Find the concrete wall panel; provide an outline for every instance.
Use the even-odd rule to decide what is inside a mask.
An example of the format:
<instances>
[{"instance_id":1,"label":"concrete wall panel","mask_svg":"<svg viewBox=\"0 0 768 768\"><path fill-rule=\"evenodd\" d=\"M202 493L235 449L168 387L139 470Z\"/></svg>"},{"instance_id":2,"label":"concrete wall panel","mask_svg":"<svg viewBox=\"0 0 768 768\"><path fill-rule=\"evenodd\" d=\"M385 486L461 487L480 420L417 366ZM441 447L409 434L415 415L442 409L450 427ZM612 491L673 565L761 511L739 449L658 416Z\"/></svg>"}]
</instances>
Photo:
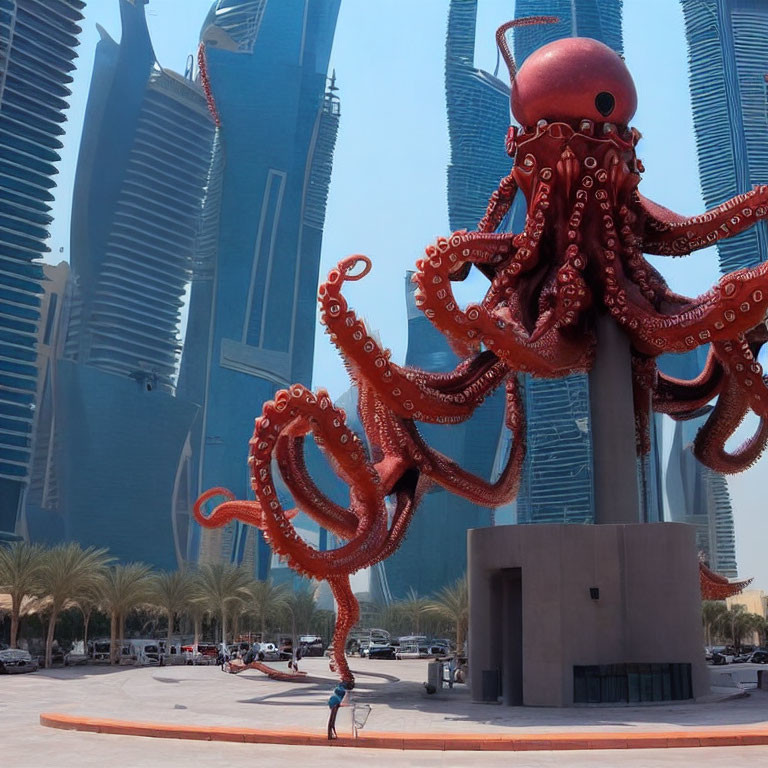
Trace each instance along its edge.
<instances>
[{"instance_id":1,"label":"concrete wall panel","mask_svg":"<svg viewBox=\"0 0 768 768\"><path fill-rule=\"evenodd\" d=\"M526 705L567 706L573 703L573 666L633 663L691 663L694 696L704 695L708 686L703 657L699 588L694 530L690 525L666 524L581 526L559 525L508 526L470 531L468 550L470 605L470 671L474 699L481 699L482 670L503 669L502 642L492 636L502 630L494 616L504 609L491 589L494 577L509 568L522 568L523 642L523 700ZM589 593L592 587L599 589L599 599L593 599Z\"/></svg>"}]
</instances>

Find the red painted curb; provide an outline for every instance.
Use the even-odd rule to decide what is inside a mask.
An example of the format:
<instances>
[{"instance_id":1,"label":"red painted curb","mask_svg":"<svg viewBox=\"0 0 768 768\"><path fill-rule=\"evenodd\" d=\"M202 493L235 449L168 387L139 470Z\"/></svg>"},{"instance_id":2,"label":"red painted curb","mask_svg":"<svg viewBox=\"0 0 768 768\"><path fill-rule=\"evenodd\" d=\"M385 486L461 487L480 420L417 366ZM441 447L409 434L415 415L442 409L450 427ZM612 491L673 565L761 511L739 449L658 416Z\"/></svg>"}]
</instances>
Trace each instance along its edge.
<instances>
[{"instance_id":1,"label":"red painted curb","mask_svg":"<svg viewBox=\"0 0 768 768\"><path fill-rule=\"evenodd\" d=\"M72 716L58 713L42 713L40 717L40 725L52 728L121 735L246 743L265 743L289 745L370 748L407 750L472 751L535 751L613 749L674 748L768 745L768 728L693 730L682 732L628 732L548 733L509 735L496 733L472 734L368 733L357 738L343 737L328 742L325 733L295 730L258 730L245 728L146 723Z\"/></svg>"}]
</instances>

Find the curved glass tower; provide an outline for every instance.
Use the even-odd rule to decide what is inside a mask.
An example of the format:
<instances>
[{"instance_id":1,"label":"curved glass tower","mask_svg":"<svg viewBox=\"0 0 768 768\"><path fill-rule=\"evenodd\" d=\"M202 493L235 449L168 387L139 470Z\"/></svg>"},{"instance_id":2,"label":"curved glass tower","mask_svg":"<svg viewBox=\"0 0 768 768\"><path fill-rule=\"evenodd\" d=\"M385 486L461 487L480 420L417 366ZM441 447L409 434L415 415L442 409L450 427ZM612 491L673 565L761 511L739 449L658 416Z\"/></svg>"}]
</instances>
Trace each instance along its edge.
<instances>
[{"instance_id":1,"label":"curved glass tower","mask_svg":"<svg viewBox=\"0 0 768 768\"><path fill-rule=\"evenodd\" d=\"M684 15L689 55L691 97L703 196L707 208L715 207L732 197L750 190L754 184L768 184L768 154L765 142L768 118L768 5L762 0L681 0ZM739 235L717 243L721 269L724 273L756 264L768 258L768 225L763 221Z\"/></svg>"},{"instance_id":2,"label":"curved glass tower","mask_svg":"<svg viewBox=\"0 0 768 768\"><path fill-rule=\"evenodd\" d=\"M220 204L214 257L194 278L178 393L203 406L192 431L187 469L190 499L210 487L225 486L242 499L250 493L246 456L254 418L276 390L293 382L311 383L319 260L326 201L339 116L339 101L328 86L327 71L340 0L217 0L207 16L201 34L211 89L220 121ZM190 560L243 562L251 566L264 578L269 566L269 550L254 530L233 523L228 528L202 532L193 525L187 549Z\"/></svg>"},{"instance_id":3,"label":"curved glass tower","mask_svg":"<svg viewBox=\"0 0 768 768\"><path fill-rule=\"evenodd\" d=\"M58 363L54 402L57 489L62 535L88 545L105 546L120 560L139 560L161 568L174 568L183 557L172 508L180 461L198 405L174 396L179 354L179 313L192 268L203 243L204 208L212 162L215 128L201 85L166 69L157 62L146 25L145 0L120 0L122 35L119 45L101 29L85 119L74 190L71 235L72 298L64 356Z\"/></svg>"},{"instance_id":4,"label":"curved glass tower","mask_svg":"<svg viewBox=\"0 0 768 768\"><path fill-rule=\"evenodd\" d=\"M0 0L0 539L15 530L24 491L29 477L37 382L36 343L40 313L43 273L39 258L50 249L46 246L54 181L65 117L79 32L85 3L80 0Z\"/></svg>"}]
</instances>

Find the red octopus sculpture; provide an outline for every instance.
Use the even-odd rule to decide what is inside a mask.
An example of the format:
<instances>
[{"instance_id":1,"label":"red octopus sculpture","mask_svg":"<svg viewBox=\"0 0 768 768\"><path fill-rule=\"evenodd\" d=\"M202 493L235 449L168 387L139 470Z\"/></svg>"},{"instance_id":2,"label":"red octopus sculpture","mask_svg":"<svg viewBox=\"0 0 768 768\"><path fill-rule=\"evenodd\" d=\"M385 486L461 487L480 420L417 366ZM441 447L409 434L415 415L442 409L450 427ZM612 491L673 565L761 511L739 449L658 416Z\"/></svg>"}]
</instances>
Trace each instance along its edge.
<instances>
[{"instance_id":1,"label":"red octopus sculpture","mask_svg":"<svg viewBox=\"0 0 768 768\"><path fill-rule=\"evenodd\" d=\"M768 187L762 185L697 218L684 218L643 197L638 191L642 166L634 151L641 134L629 125L638 102L633 81L622 59L603 43L584 38L561 39L536 50L517 72L504 35L512 26L555 21L547 16L505 23L497 32L498 45L511 74L511 111L521 127L509 129L507 148L515 163L511 173L501 181L476 232L459 231L429 247L414 276L419 307L465 359L452 373L436 374L396 365L347 304L341 292L344 283L365 277L372 265L364 255L342 260L319 289L321 319L359 388L359 410L371 455L323 389L316 394L299 385L278 392L256 421L249 457L255 502L227 500L206 517L203 502L229 492L215 488L199 499L194 512L200 524L217 527L235 518L260 527L272 547L299 573L328 581L339 606L332 663L346 684L354 683L343 652L348 631L357 622L358 610L348 576L385 558L400 544L422 491L433 482L478 504L493 507L510 501L517 493L525 450L524 414L516 372L551 378L590 370L595 354L595 318L608 312L631 342L638 451L647 452L650 407L679 419L692 417L717 396L717 403L695 441L700 461L720 472L739 472L757 459L768 438L768 386L755 356L767 338L764 320L768 309L768 264L731 273L695 300L673 293L642 253L681 256L741 232L768 215ZM513 434L512 450L500 477L492 483L467 472L425 443L415 422L456 423L467 419L489 393L506 386L506 424ZM298 507L345 543L333 551L319 552L299 538L276 495L271 466L274 459ZM348 509L327 499L306 473L302 442L310 431L350 490ZM709 343L709 361L693 381L671 379L656 370L655 359L660 353L681 352ZM452 293L451 282L464 279L473 265L491 282L483 301L461 309ZM527 217L522 233L496 232L518 190L526 197ZM726 451L726 442L750 409L762 419L757 433L736 451Z\"/></svg>"}]
</instances>

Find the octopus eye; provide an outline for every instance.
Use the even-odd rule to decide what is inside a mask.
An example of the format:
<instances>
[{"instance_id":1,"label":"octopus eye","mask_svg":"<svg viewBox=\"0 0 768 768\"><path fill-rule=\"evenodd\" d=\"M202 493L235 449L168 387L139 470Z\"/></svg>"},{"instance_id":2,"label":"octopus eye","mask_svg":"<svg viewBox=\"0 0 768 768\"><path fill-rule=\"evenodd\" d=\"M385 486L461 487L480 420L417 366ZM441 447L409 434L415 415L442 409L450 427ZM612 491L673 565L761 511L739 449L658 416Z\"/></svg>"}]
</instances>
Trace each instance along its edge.
<instances>
[{"instance_id":1,"label":"octopus eye","mask_svg":"<svg viewBox=\"0 0 768 768\"><path fill-rule=\"evenodd\" d=\"M613 112L615 105L615 98L610 92L600 92L595 99L595 105L597 109L602 115L607 117Z\"/></svg>"}]
</instances>

